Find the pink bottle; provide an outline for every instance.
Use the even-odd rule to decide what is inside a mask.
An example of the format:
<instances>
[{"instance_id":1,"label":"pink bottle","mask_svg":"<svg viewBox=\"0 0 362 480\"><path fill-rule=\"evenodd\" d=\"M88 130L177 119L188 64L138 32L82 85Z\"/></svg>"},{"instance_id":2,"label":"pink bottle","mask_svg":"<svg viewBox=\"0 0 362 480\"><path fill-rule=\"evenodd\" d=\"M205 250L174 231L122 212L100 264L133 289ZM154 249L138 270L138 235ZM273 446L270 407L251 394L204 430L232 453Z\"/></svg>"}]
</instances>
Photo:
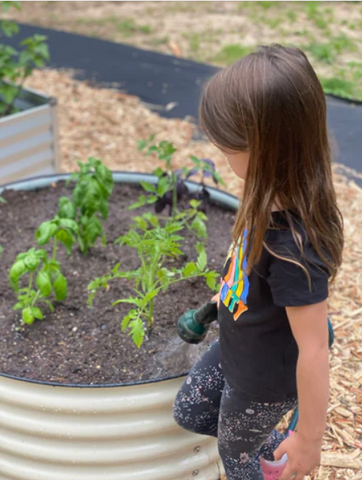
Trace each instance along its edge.
<instances>
[{"instance_id":1,"label":"pink bottle","mask_svg":"<svg viewBox=\"0 0 362 480\"><path fill-rule=\"evenodd\" d=\"M287 463L288 459L286 454L284 454L282 458L278 461L268 461L263 458L260 459L262 469L264 477L265 480L278 480L279 478L282 474Z\"/></svg>"}]
</instances>

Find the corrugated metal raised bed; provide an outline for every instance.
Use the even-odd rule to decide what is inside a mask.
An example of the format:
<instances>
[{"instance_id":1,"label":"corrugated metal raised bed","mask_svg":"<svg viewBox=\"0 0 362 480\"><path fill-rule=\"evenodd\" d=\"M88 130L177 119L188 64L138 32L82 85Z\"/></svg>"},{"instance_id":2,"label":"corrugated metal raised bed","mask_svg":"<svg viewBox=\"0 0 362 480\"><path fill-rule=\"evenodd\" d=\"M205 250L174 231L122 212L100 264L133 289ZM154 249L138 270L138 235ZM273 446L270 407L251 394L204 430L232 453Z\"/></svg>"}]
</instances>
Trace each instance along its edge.
<instances>
[{"instance_id":1,"label":"corrugated metal raised bed","mask_svg":"<svg viewBox=\"0 0 362 480\"><path fill-rule=\"evenodd\" d=\"M59 155L57 113L57 104L56 99L28 89L23 89L14 104L21 111L0 119L0 185L26 178L59 172Z\"/></svg>"},{"instance_id":2,"label":"corrugated metal raised bed","mask_svg":"<svg viewBox=\"0 0 362 480\"><path fill-rule=\"evenodd\" d=\"M173 419L172 406L177 392L185 378L185 374L176 377L124 385L85 386L54 384L31 381L0 374L0 480L212 480L218 480L223 470L215 438L189 433L178 426ZM67 173L17 182L7 186L13 189L26 190L45 187L58 180L68 178ZM149 174L125 173L114 173L114 181L126 183L156 182L157 178ZM211 199L220 204L236 209L238 205L238 198L210 187ZM195 191L198 185L192 182L187 182L190 191Z\"/></svg>"},{"instance_id":3,"label":"corrugated metal raised bed","mask_svg":"<svg viewBox=\"0 0 362 480\"><path fill-rule=\"evenodd\" d=\"M7 480L156 480L217 480L219 476L217 444L214 439L186 432L176 425L172 416L172 403L184 377L131 386L98 387L75 387L53 386L18 380L0 376L0 480Z\"/></svg>"}]
</instances>

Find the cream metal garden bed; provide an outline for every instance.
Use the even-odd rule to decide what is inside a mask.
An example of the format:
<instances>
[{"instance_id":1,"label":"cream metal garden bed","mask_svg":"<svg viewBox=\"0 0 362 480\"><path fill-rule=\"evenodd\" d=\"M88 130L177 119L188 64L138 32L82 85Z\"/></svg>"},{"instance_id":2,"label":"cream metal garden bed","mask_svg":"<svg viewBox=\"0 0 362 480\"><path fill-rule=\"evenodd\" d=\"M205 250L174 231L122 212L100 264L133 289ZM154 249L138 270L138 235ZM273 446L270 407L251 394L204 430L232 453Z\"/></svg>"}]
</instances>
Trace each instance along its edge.
<instances>
[{"instance_id":1,"label":"cream metal garden bed","mask_svg":"<svg viewBox=\"0 0 362 480\"><path fill-rule=\"evenodd\" d=\"M26 178L59 172L59 155L57 113L57 103L55 98L44 95L32 90L23 89L14 105L21 111L0 119L0 185Z\"/></svg>"},{"instance_id":2,"label":"cream metal garden bed","mask_svg":"<svg viewBox=\"0 0 362 480\"><path fill-rule=\"evenodd\" d=\"M193 480L218 480L223 471L218 453L216 439L194 434L181 429L175 422L172 413L172 403L186 375L177 377L137 383L130 385L83 386L54 384L31 381L0 374L0 480ZM45 187L56 181L67 178L67 174L42 177L9 184L4 187L19 190L28 190ZM156 182L158 178L147 174L116 172L114 178L116 182L137 183L141 181ZM238 204L238 198L210 187L211 200L236 210ZM197 189L197 183L187 182L190 191Z\"/></svg>"}]
</instances>

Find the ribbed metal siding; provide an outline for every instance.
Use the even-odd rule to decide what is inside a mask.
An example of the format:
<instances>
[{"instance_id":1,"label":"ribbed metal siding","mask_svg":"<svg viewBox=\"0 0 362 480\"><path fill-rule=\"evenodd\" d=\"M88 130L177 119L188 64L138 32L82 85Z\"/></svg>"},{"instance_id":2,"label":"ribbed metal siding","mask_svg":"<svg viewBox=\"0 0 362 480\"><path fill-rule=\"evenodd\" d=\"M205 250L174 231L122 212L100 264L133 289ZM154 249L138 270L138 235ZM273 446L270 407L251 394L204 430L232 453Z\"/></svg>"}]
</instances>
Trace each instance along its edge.
<instances>
[{"instance_id":1,"label":"ribbed metal siding","mask_svg":"<svg viewBox=\"0 0 362 480\"><path fill-rule=\"evenodd\" d=\"M0 184L4 184L10 182L29 177L53 173L58 171L59 157L57 124L56 117L56 106L55 102L50 101L50 103L43 104L4 118L0 119Z\"/></svg>"},{"instance_id":2,"label":"ribbed metal siding","mask_svg":"<svg viewBox=\"0 0 362 480\"><path fill-rule=\"evenodd\" d=\"M217 480L219 476L219 459L215 439L186 432L176 425L172 416L172 404L183 378L131 386L98 388L50 386L0 377L0 480L7 480L195 480Z\"/></svg>"}]
</instances>

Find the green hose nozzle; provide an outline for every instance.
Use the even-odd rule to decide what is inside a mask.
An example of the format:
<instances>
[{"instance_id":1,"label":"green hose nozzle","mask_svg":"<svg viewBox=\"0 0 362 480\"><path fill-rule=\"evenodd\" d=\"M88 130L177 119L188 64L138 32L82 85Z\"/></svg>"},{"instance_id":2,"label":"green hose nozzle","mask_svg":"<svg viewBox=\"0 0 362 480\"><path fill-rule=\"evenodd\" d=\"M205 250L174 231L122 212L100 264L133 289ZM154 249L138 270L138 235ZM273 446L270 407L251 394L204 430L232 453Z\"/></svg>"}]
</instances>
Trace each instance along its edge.
<instances>
[{"instance_id":1,"label":"green hose nozzle","mask_svg":"<svg viewBox=\"0 0 362 480\"><path fill-rule=\"evenodd\" d=\"M180 317L177 322L177 328L178 334L183 341L192 344L199 344L206 336L212 322L218 319L218 311L217 302L212 301L205 304L198 309L189 310Z\"/></svg>"}]
</instances>

